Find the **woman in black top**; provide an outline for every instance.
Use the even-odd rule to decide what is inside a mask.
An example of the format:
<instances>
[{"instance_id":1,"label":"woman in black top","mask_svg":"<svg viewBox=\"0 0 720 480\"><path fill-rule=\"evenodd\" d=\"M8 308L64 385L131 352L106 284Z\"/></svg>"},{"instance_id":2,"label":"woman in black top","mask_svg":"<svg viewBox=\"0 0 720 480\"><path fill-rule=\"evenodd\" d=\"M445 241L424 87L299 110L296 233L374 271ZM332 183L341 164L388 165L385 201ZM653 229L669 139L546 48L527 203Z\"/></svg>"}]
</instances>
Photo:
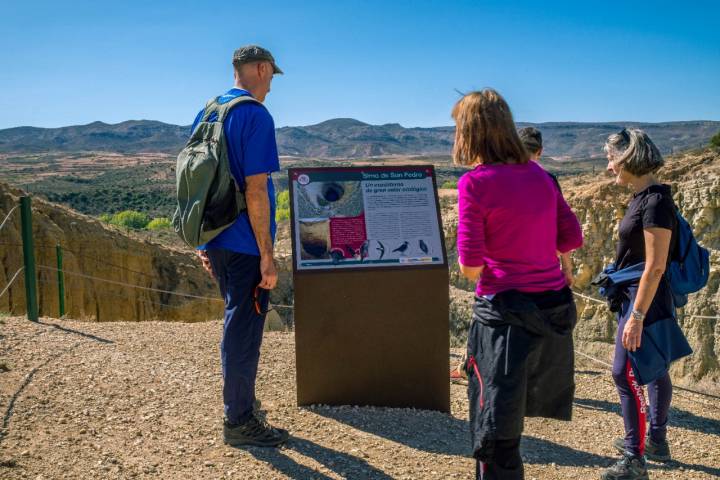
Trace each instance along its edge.
<instances>
[{"instance_id":1,"label":"woman in black top","mask_svg":"<svg viewBox=\"0 0 720 480\"><path fill-rule=\"evenodd\" d=\"M626 437L615 441L615 447L623 453L621 460L602 474L602 480L624 480L649 479L644 457L667 462L670 456L666 435L667 418L672 394L672 385L668 373L648 385L649 397L650 430L646 437L646 415L648 408L641 385L635 379L627 353L640 348L643 328L656 321L674 316L674 307L669 282L664 274L674 247L677 222L676 211L669 186L660 184L653 173L663 165L664 161L658 149L642 130L626 129L617 134L610 135L605 146L608 159L607 170L614 175L617 184L631 187L633 194L625 215L619 224L619 238L616 255L616 265L618 269L645 262L644 270L639 283L629 288L629 296L618 315L619 322L613 368L613 376L619 393Z\"/></svg>"}]
</instances>

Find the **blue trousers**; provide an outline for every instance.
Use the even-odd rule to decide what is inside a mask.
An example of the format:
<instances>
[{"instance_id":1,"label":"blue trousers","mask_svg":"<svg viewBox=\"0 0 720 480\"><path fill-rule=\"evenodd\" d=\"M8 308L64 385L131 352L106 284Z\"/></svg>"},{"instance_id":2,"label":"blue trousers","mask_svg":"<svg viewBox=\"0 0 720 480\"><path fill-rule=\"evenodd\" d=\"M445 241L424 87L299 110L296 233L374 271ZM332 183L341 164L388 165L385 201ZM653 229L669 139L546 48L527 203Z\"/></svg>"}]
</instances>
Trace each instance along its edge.
<instances>
[{"instance_id":1,"label":"blue trousers","mask_svg":"<svg viewBox=\"0 0 720 480\"><path fill-rule=\"evenodd\" d=\"M225 303L223 334L220 347L222 365L224 410L226 421L231 424L243 423L250 419L255 398L255 385L264 326L265 314L258 314L254 305L254 290L261 280L260 267L260 257L238 253L224 249L208 249L207 253ZM267 310L268 292L260 289L261 313Z\"/></svg>"}]
</instances>

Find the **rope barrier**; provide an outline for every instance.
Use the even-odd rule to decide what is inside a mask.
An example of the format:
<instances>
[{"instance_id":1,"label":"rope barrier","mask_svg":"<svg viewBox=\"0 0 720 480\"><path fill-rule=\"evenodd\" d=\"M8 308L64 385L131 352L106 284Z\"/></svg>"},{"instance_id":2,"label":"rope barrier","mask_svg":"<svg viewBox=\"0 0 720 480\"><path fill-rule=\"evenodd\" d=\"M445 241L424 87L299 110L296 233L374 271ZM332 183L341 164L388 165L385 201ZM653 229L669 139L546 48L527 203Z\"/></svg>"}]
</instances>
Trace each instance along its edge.
<instances>
[{"instance_id":1,"label":"rope barrier","mask_svg":"<svg viewBox=\"0 0 720 480\"><path fill-rule=\"evenodd\" d=\"M125 295L114 293L104 290L95 290L94 294L101 297L108 296L125 300L132 300L137 303L142 303L151 305L155 305L167 308L176 309L181 309L186 308L190 305L189 303L182 305L173 305L165 303L135 298L135 300L128 295ZM56 286L56 282L45 280L41 278L37 281L44 284ZM273 309L277 307L282 308L295 308L291 305L277 305L269 304Z\"/></svg>"},{"instance_id":2,"label":"rope barrier","mask_svg":"<svg viewBox=\"0 0 720 480\"><path fill-rule=\"evenodd\" d=\"M679 390L701 396L720 400L720 396L714 395L709 393L703 392L677 385L673 385L673 389ZM604 366L608 367L608 371L612 371L613 366L609 363L587 354L575 348L575 353ZM706 406L717 407L717 405L707 403L686 395L678 393L679 396L686 399Z\"/></svg>"},{"instance_id":3,"label":"rope barrier","mask_svg":"<svg viewBox=\"0 0 720 480\"><path fill-rule=\"evenodd\" d=\"M64 274L117 285L137 289L179 296L189 298L213 301L224 302L224 300L219 298L202 296L181 292L177 292L149 287L145 287L117 281L102 278L71 271L61 270ZM293 309L295 305L269 304L273 308L280 308ZM38 265L37 268L57 272L58 268L42 265ZM160 303L158 304L174 308L181 308L180 306L176 306ZM53 283L51 282L47 282L43 280L43 283ZM157 302L150 302L151 303L159 303Z\"/></svg>"},{"instance_id":4,"label":"rope barrier","mask_svg":"<svg viewBox=\"0 0 720 480\"><path fill-rule=\"evenodd\" d=\"M602 300L591 297L575 291L573 289L572 293L577 296L591 301L605 305L606 305L606 302Z\"/></svg>"},{"instance_id":5,"label":"rope barrier","mask_svg":"<svg viewBox=\"0 0 720 480\"><path fill-rule=\"evenodd\" d=\"M7 221L15 210L18 208L19 208L20 205L15 205L9 212L6 216L4 220L0 224L0 231L4 227Z\"/></svg>"},{"instance_id":6,"label":"rope barrier","mask_svg":"<svg viewBox=\"0 0 720 480\"><path fill-rule=\"evenodd\" d=\"M211 301L218 301L223 302L225 301L219 298L202 296L186 293L141 286L92 276L77 272L65 270L62 270L63 274L70 275L106 283L123 286L130 288L134 288L147 291L151 291L190 298ZM54 271L60 271L56 268L43 265L38 265L37 268L40 269Z\"/></svg>"},{"instance_id":7,"label":"rope barrier","mask_svg":"<svg viewBox=\"0 0 720 480\"><path fill-rule=\"evenodd\" d=\"M606 302L602 300L579 293L580 292L573 291L573 294L579 297L598 303L606 304ZM720 319L720 316L695 315L682 315L681 313L682 318L693 319L691 318L710 319Z\"/></svg>"},{"instance_id":8,"label":"rope barrier","mask_svg":"<svg viewBox=\"0 0 720 480\"><path fill-rule=\"evenodd\" d=\"M148 287L144 287L122 282L115 281L87 275L81 273L64 270L65 273L103 282L110 283L146 290L198 299L213 301L223 301L222 299L175 292ZM157 278L151 275L107 262L98 258L88 256L69 250L65 250L80 257L95 261L119 269L142 275L149 278ZM600 304L607 304L604 300L598 299L573 290L572 293L577 296L586 300ZM720 319L720 316L687 315L683 318ZM272 304L272 308L279 308L294 309L293 305ZM55 267L39 266L37 267L57 271ZM0 243L0 245L8 245L21 247L21 244L14 244ZM48 245L38 245L41 247L50 248Z\"/></svg>"},{"instance_id":9,"label":"rope barrier","mask_svg":"<svg viewBox=\"0 0 720 480\"><path fill-rule=\"evenodd\" d=\"M601 364L611 369L612 369L612 365L608 363L596 358L576 349L575 348L575 353L594 361L597 363Z\"/></svg>"},{"instance_id":10,"label":"rope barrier","mask_svg":"<svg viewBox=\"0 0 720 480\"><path fill-rule=\"evenodd\" d=\"M190 304L180 305L172 305L160 302L156 302L151 300L136 299L134 299L135 302L149 304L161 306L163 307L177 309L185 308ZM92 292L96 295L101 297L105 296L109 296L125 300L129 300L132 298L128 295L125 295L113 293L106 290L100 290L96 289ZM39 278L38 283L50 285L57 286L57 282L46 280Z\"/></svg>"},{"instance_id":11,"label":"rope barrier","mask_svg":"<svg viewBox=\"0 0 720 480\"><path fill-rule=\"evenodd\" d=\"M24 270L24 266L18 269L18 270L14 275L0 294L1 298L9 289L20 273Z\"/></svg>"},{"instance_id":12,"label":"rope barrier","mask_svg":"<svg viewBox=\"0 0 720 480\"><path fill-rule=\"evenodd\" d=\"M144 276L150 278L155 278L154 276L149 274L105 261L98 257L92 257L73 250L67 249L66 247L62 247L64 252L70 253L77 257L112 267L118 269ZM36 244L35 247L40 248L54 249L57 247L52 245ZM0 246L5 246L22 247L22 244L18 243L0 243ZM143 256L124 253L124 254L138 258L145 258L148 256ZM199 268L197 265L191 265L195 268Z\"/></svg>"}]
</instances>

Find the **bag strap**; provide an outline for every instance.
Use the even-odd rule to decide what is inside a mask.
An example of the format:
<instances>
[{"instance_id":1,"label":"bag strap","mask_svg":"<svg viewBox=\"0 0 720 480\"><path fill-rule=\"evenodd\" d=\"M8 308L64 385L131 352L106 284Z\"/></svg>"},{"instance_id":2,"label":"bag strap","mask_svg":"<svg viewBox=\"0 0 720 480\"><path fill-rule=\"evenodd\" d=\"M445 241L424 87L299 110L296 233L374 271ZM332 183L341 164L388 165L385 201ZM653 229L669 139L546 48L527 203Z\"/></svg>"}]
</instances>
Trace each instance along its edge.
<instances>
[{"instance_id":1,"label":"bag strap","mask_svg":"<svg viewBox=\"0 0 720 480\"><path fill-rule=\"evenodd\" d=\"M675 235L676 233L676 253L678 254L678 258L674 260L678 262L680 265L684 265L687 258L693 245L696 241L694 237L694 233L692 227L682 215L676 206L676 215L677 221ZM689 240L686 245L684 251L681 251L680 238L681 229L685 229L686 228L689 230L690 236Z\"/></svg>"},{"instance_id":2,"label":"bag strap","mask_svg":"<svg viewBox=\"0 0 720 480\"><path fill-rule=\"evenodd\" d=\"M218 101L219 97L215 97L208 101L205 108L202 122L207 122L213 113L217 114L216 122L223 123L232 108L241 103L248 102L253 102L262 105L262 103L248 95L243 95L234 98L228 102L221 104Z\"/></svg>"}]
</instances>

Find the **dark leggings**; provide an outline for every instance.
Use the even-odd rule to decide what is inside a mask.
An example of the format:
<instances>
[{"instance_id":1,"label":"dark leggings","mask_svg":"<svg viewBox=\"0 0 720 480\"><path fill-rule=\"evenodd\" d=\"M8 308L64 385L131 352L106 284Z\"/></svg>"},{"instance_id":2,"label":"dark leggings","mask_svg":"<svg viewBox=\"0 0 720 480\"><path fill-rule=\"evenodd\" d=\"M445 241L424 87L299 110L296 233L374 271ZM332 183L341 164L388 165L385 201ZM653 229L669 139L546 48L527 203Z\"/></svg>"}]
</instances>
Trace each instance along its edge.
<instances>
[{"instance_id":1,"label":"dark leggings","mask_svg":"<svg viewBox=\"0 0 720 480\"><path fill-rule=\"evenodd\" d=\"M482 462L476 459L476 480L524 480L524 470L519 448L520 442L520 438L509 440L496 440L494 445L493 462Z\"/></svg>"},{"instance_id":2,"label":"dark leggings","mask_svg":"<svg viewBox=\"0 0 720 480\"><path fill-rule=\"evenodd\" d=\"M665 442L668 416L672 395L672 383L668 372L663 376L647 385L650 403L649 408L645 399L642 386L636 381L630 364L628 352L622 345L622 333L630 313L625 311L619 315L619 324L616 338L615 351L612 373L619 394L625 429L625 450L635 455L644 456L644 450L647 418L649 413L650 427L649 437L654 443Z\"/></svg>"}]
</instances>

